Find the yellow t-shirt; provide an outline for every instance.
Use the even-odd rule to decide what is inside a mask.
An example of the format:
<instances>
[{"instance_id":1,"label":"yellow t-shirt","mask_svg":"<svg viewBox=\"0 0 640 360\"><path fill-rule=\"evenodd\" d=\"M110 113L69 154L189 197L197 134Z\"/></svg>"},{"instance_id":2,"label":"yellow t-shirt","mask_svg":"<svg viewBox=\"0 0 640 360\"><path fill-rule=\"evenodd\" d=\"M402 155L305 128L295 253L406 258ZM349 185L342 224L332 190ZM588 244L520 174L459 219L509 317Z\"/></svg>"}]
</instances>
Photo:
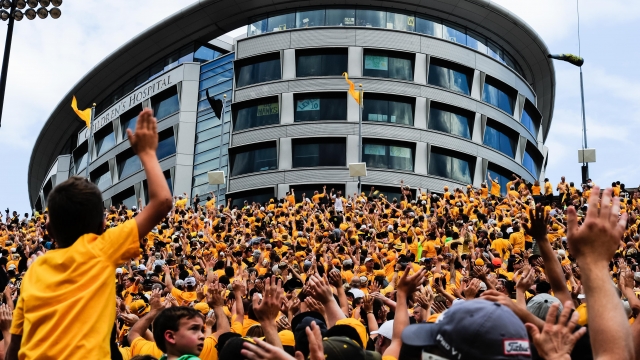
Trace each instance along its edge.
<instances>
[{"instance_id":1,"label":"yellow t-shirt","mask_svg":"<svg viewBox=\"0 0 640 360\"><path fill-rule=\"evenodd\" d=\"M499 183L495 182L496 181L491 180L491 188L490 193L495 196L500 196L500 187Z\"/></svg>"},{"instance_id":2,"label":"yellow t-shirt","mask_svg":"<svg viewBox=\"0 0 640 360\"><path fill-rule=\"evenodd\" d=\"M19 356L20 360L49 358L56 359L111 359L109 341L115 318L115 296L114 275L116 266L139 256L140 251L137 226L134 220L130 220L117 227L109 229L101 235L87 234L80 237L72 246L62 249L51 250L32 264L23 279L20 296L13 317L10 333L23 336Z\"/></svg>"},{"instance_id":3,"label":"yellow t-shirt","mask_svg":"<svg viewBox=\"0 0 640 360\"><path fill-rule=\"evenodd\" d=\"M183 303L185 302L189 303L196 300L197 298L197 294L195 291L193 292L182 291L174 287L171 291L172 296L178 301L178 304L183 305L187 305Z\"/></svg>"},{"instance_id":4,"label":"yellow t-shirt","mask_svg":"<svg viewBox=\"0 0 640 360\"><path fill-rule=\"evenodd\" d=\"M131 356L133 357L139 355L151 355L159 359L163 354L163 353L157 346L155 342L146 340L142 337L137 337L131 344Z\"/></svg>"}]
</instances>

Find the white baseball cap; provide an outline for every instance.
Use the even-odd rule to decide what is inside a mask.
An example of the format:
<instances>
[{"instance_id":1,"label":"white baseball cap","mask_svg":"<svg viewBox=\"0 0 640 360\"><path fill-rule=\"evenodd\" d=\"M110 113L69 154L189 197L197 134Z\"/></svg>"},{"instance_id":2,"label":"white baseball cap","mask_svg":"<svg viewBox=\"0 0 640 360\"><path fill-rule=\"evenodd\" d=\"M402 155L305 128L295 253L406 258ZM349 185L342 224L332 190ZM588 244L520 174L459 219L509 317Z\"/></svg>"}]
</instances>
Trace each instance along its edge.
<instances>
[{"instance_id":1,"label":"white baseball cap","mask_svg":"<svg viewBox=\"0 0 640 360\"><path fill-rule=\"evenodd\" d=\"M394 320L390 320L385 322L381 325L377 331L372 331L371 334L372 335L378 334L390 340L392 339L393 331L393 326Z\"/></svg>"}]
</instances>

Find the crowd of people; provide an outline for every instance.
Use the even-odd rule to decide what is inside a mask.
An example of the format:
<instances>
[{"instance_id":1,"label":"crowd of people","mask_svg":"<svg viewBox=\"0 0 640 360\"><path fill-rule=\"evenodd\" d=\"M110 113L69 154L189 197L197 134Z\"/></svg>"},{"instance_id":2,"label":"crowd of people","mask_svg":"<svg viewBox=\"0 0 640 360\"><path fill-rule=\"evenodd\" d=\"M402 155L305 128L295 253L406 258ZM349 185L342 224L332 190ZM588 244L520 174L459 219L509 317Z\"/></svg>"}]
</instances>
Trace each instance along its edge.
<instances>
[{"instance_id":1,"label":"crowd of people","mask_svg":"<svg viewBox=\"0 0 640 360\"><path fill-rule=\"evenodd\" d=\"M633 321L640 312L638 256L640 199L618 183L603 191L590 181L578 188L562 179L555 189L549 182L530 184L515 176L503 191L490 174L480 188L444 189L438 193L411 188L400 181L400 198L391 198L373 188L365 193L348 195L324 189L297 202L293 189L286 197L240 207L217 203L214 193L194 201L185 194L172 198L156 157L157 125L150 110L144 110L129 138L144 167L149 187L149 202L144 208L116 205L104 210L100 190L83 178L73 177L51 190L44 212L21 216L8 210L1 227L0 287L4 289L0 311L0 328L7 359L201 359L206 360L269 359L326 360L341 359L630 359L640 352L640 322Z\"/></svg>"}]
</instances>

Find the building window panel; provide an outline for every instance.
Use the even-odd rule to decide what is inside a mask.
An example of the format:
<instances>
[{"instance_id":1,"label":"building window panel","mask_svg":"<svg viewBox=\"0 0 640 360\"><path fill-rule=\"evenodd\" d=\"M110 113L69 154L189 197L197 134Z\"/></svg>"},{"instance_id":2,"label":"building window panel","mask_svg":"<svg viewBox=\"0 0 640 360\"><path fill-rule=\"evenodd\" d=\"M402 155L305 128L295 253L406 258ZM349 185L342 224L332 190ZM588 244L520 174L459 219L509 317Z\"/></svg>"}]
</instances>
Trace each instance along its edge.
<instances>
[{"instance_id":1,"label":"building window panel","mask_svg":"<svg viewBox=\"0 0 640 360\"><path fill-rule=\"evenodd\" d=\"M137 123L137 119L139 115L142 110L142 105L137 105L133 109L126 112L120 116L120 123L122 135L123 140L128 138L127 129L129 129L133 132L135 132L135 128Z\"/></svg>"},{"instance_id":2,"label":"building window panel","mask_svg":"<svg viewBox=\"0 0 640 360\"><path fill-rule=\"evenodd\" d=\"M465 29L451 24L444 24L443 27L444 38L447 40L458 43L463 45L467 45L467 39Z\"/></svg>"},{"instance_id":3,"label":"building window panel","mask_svg":"<svg viewBox=\"0 0 640 360\"><path fill-rule=\"evenodd\" d=\"M514 109L516 92L512 89L500 82L491 78L487 77L484 85L483 94L483 101L492 105L504 111L510 115L513 115Z\"/></svg>"},{"instance_id":4,"label":"building window panel","mask_svg":"<svg viewBox=\"0 0 640 360\"><path fill-rule=\"evenodd\" d=\"M269 188L256 189L230 194L228 195L232 198L231 207L237 206L238 208L242 208L245 204L244 205L245 200L249 205L255 203L264 205L268 203L270 200L275 198L274 187L267 187Z\"/></svg>"},{"instance_id":5,"label":"building window panel","mask_svg":"<svg viewBox=\"0 0 640 360\"><path fill-rule=\"evenodd\" d=\"M490 177L494 182L497 178L497 181L500 186L500 192L502 196L506 195L508 190L506 185L511 181L507 171L492 164L489 164L488 172ZM489 185L490 188L490 184Z\"/></svg>"},{"instance_id":6,"label":"building window panel","mask_svg":"<svg viewBox=\"0 0 640 360\"><path fill-rule=\"evenodd\" d=\"M295 113L294 118L296 122L326 120L346 120L347 116L347 95L344 93L324 93L320 94L295 94L294 100L295 108Z\"/></svg>"},{"instance_id":7,"label":"building window panel","mask_svg":"<svg viewBox=\"0 0 640 360\"><path fill-rule=\"evenodd\" d=\"M429 174L440 177L452 179L461 182L469 184L472 183L472 175L475 165L473 157L464 155L451 151L432 147L429 160Z\"/></svg>"},{"instance_id":8,"label":"building window panel","mask_svg":"<svg viewBox=\"0 0 640 360\"><path fill-rule=\"evenodd\" d=\"M470 95L471 87L471 83L473 76L473 70L460 65L432 58L429 65L428 84L445 88L468 95Z\"/></svg>"},{"instance_id":9,"label":"building window panel","mask_svg":"<svg viewBox=\"0 0 640 360\"><path fill-rule=\"evenodd\" d=\"M194 166L194 173L193 171L194 176L197 175L210 171L219 169L220 161L219 157L214 159L204 163L200 164Z\"/></svg>"},{"instance_id":10,"label":"building window panel","mask_svg":"<svg viewBox=\"0 0 640 360\"><path fill-rule=\"evenodd\" d=\"M73 155L75 174L77 174L86 167L88 160L87 143L86 141L83 143L73 151Z\"/></svg>"},{"instance_id":11,"label":"building window panel","mask_svg":"<svg viewBox=\"0 0 640 360\"><path fill-rule=\"evenodd\" d=\"M295 28L296 20L296 13L290 13L286 14L279 15L268 17L267 32L282 31Z\"/></svg>"},{"instance_id":12,"label":"building window panel","mask_svg":"<svg viewBox=\"0 0 640 360\"><path fill-rule=\"evenodd\" d=\"M296 77L322 76L340 76L348 70L348 53L347 49L337 48L332 49L312 50L300 50L296 51Z\"/></svg>"},{"instance_id":13,"label":"building window panel","mask_svg":"<svg viewBox=\"0 0 640 360\"><path fill-rule=\"evenodd\" d=\"M229 69L223 72L213 75L201 81L199 87L200 90L204 90L208 88L212 88L209 91L212 94L219 92L214 89L213 88L223 82L231 80L233 77L233 69ZM228 88L232 86L226 85Z\"/></svg>"},{"instance_id":14,"label":"building window panel","mask_svg":"<svg viewBox=\"0 0 640 360\"><path fill-rule=\"evenodd\" d=\"M292 143L293 151L293 168L306 167L333 166L346 166L346 139L306 138L304 139L293 139Z\"/></svg>"},{"instance_id":15,"label":"building window panel","mask_svg":"<svg viewBox=\"0 0 640 360\"><path fill-rule=\"evenodd\" d=\"M296 14L296 22L297 28L303 28L320 26L324 26L325 22L325 12L324 8L319 10L298 11Z\"/></svg>"},{"instance_id":16,"label":"building window panel","mask_svg":"<svg viewBox=\"0 0 640 360\"><path fill-rule=\"evenodd\" d=\"M157 158L160 160L172 155L176 154L176 147L175 140L173 132L173 129L169 129L164 131L159 134L159 140L158 145L156 150Z\"/></svg>"},{"instance_id":17,"label":"building window panel","mask_svg":"<svg viewBox=\"0 0 640 360\"><path fill-rule=\"evenodd\" d=\"M92 172L91 178L98 188L103 191L112 185L111 174L109 170L108 164L105 164Z\"/></svg>"},{"instance_id":18,"label":"building window panel","mask_svg":"<svg viewBox=\"0 0 640 360\"><path fill-rule=\"evenodd\" d=\"M196 134L196 143L199 143L217 136L221 135L222 126L216 126L216 127L205 130Z\"/></svg>"},{"instance_id":19,"label":"building window panel","mask_svg":"<svg viewBox=\"0 0 640 360\"><path fill-rule=\"evenodd\" d=\"M364 57L364 68L363 75L366 76L397 79L402 80L413 81L413 74L415 54L407 54L398 52L384 51L377 51L365 50Z\"/></svg>"},{"instance_id":20,"label":"building window panel","mask_svg":"<svg viewBox=\"0 0 640 360\"><path fill-rule=\"evenodd\" d=\"M178 95L177 91L177 87L173 87L156 95L151 98L151 102L153 109L155 117L160 120L179 111L180 109L180 104Z\"/></svg>"},{"instance_id":21,"label":"building window panel","mask_svg":"<svg viewBox=\"0 0 640 360\"><path fill-rule=\"evenodd\" d=\"M508 134L504 127L498 125L498 124L493 123L486 125L484 139L484 144L494 149L499 151L514 159L515 155L516 140L514 140L512 136Z\"/></svg>"},{"instance_id":22,"label":"building window panel","mask_svg":"<svg viewBox=\"0 0 640 360\"><path fill-rule=\"evenodd\" d=\"M537 164L533 157L532 157L528 151L525 151L523 158L522 164L530 173L536 177L538 176L539 169Z\"/></svg>"},{"instance_id":23,"label":"building window panel","mask_svg":"<svg viewBox=\"0 0 640 360\"><path fill-rule=\"evenodd\" d=\"M279 103L277 97L271 97L262 99L235 104L233 108L234 114L233 118L234 122L233 130L238 131L263 126L279 124L280 120Z\"/></svg>"},{"instance_id":24,"label":"building window panel","mask_svg":"<svg viewBox=\"0 0 640 360\"><path fill-rule=\"evenodd\" d=\"M413 162L413 155L414 149L409 145L399 143L387 144L383 143L365 142L363 145L363 160L367 165L369 167L401 170L408 171L413 171L414 167Z\"/></svg>"},{"instance_id":25,"label":"building window panel","mask_svg":"<svg viewBox=\"0 0 640 360\"><path fill-rule=\"evenodd\" d=\"M356 19L355 9L326 9L326 20L325 22L326 26L355 26L355 17Z\"/></svg>"},{"instance_id":26,"label":"building window panel","mask_svg":"<svg viewBox=\"0 0 640 360\"><path fill-rule=\"evenodd\" d=\"M236 85L238 88L258 83L282 79L281 78L280 53L274 53L250 59L249 61L237 63L236 78Z\"/></svg>"},{"instance_id":27,"label":"building window panel","mask_svg":"<svg viewBox=\"0 0 640 360\"><path fill-rule=\"evenodd\" d=\"M195 155L194 158L194 164L199 164L215 158L219 156L220 154L220 147L217 147Z\"/></svg>"},{"instance_id":28,"label":"building window panel","mask_svg":"<svg viewBox=\"0 0 640 360\"><path fill-rule=\"evenodd\" d=\"M277 169L277 149L275 141L266 143L257 144L236 149L232 153L231 158L232 165L231 176L236 176L249 173L252 173Z\"/></svg>"},{"instance_id":29,"label":"building window panel","mask_svg":"<svg viewBox=\"0 0 640 360\"><path fill-rule=\"evenodd\" d=\"M219 147L221 143L221 137L219 136L212 139L207 140L201 143L196 144L195 147L195 153L197 154L213 148L215 147Z\"/></svg>"},{"instance_id":30,"label":"building window panel","mask_svg":"<svg viewBox=\"0 0 640 360\"><path fill-rule=\"evenodd\" d=\"M534 119L529 113L527 110L528 105L527 107L526 105L523 111L521 119L521 123L529 130L534 137L535 139L537 136L539 125L539 120L534 120ZM534 114L536 113L532 111L533 115Z\"/></svg>"},{"instance_id":31,"label":"building window panel","mask_svg":"<svg viewBox=\"0 0 640 360\"><path fill-rule=\"evenodd\" d=\"M487 54L488 48L486 44L486 39L481 35L471 31L467 30L467 46L472 48L484 54Z\"/></svg>"},{"instance_id":32,"label":"building window panel","mask_svg":"<svg viewBox=\"0 0 640 360\"><path fill-rule=\"evenodd\" d=\"M374 121L400 124L413 126L414 122L414 115L415 99L389 95L375 94L367 94L364 102L363 115L363 121Z\"/></svg>"},{"instance_id":33,"label":"building window panel","mask_svg":"<svg viewBox=\"0 0 640 360\"><path fill-rule=\"evenodd\" d=\"M412 13L411 15L389 12L387 14L387 28L392 29L404 31L415 32L415 24L416 18Z\"/></svg>"},{"instance_id":34,"label":"building window panel","mask_svg":"<svg viewBox=\"0 0 640 360\"><path fill-rule=\"evenodd\" d=\"M466 111L442 104L432 102L431 104L428 128L432 130L440 131L455 135L469 139L471 138L470 133L471 133L472 121L471 119L472 113L467 113Z\"/></svg>"},{"instance_id":35,"label":"building window panel","mask_svg":"<svg viewBox=\"0 0 640 360\"><path fill-rule=\"evenodd\" d=\"M120 180L121 180L138 171L142 169L142 165L140 160L138 156L134 154L132 150L130 149L122 153L117 156L116 159L118 174Z\"/></svg>"},{"instance_id":36,"label":"building window panel","mask_svg":"<svg viewBox=\"0 0 640 360\"><path fill-rule=\"evenodd\" d=\"M95 142L95 146L97 157L102 155L112 148L116 143L115 139L115 135L111 128L111 124L108 124L105 129L101 129L96 136L94 134Z\"/></svg>"},{"instance_id":37,"label":"building window panel","mask_svg":"<svg viewBox=\"0 0 640 360\"><path fill-rule=\"evenodd\" d=\"M387 28L386 16L386 12L377 10L357 9L356 12L356 20L357 26L371 27L378 28Z\"/></svg>"},{"instance_id":38,"label":"building window panel","mask_svg":"<svg viewBox=\"0 0 640 360\"><path fill-rule=\"evenodd\" d=\"M442 24L438 20L432 19L427 19L418 17L416 20L416 32L423 34L432 36L440 38L443 36L442 32Z\"/></svg>"},{"instance_id":39,"label":"building window panel","mask_svg":"<svg viewBox=\"0 0 640 360\"><path fill-rule=\"evenodd\" d=\"M136 197L134 188L131 187L115 195L111 198L112 202L112 205L117 207L121 204L125 205L129 209L138 205Z\"/></svg>"}]
</instances>

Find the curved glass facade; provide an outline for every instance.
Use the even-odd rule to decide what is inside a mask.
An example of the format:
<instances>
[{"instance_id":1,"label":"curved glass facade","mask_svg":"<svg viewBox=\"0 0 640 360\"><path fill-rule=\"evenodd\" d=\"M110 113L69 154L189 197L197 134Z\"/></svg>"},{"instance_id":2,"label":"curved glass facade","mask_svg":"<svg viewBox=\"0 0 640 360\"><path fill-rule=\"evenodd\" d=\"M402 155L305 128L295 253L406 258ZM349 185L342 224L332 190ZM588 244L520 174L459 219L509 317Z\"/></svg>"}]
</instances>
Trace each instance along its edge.
<instances>
[{"instance_id":1,"label":"curved glass facade","mask_svg":"<svg viewBox=\"0 0 640 360\"><path fill-rule=\"evenodd\" d=\"M428 80L428 84L441 87L467 95L470 95L471 91L471 85L473 77L473 70L459 65L437 59L438 58L432 58L429 65Z\"/></svg>"},{"instance_id":2,"label":"curved glass facade","mask_svg":"<svg viewBox=\"0 0 640 360\"><path fill-rule=\"evenodd\" d=\"M514 114L515 97L513 89L498 81L488 77L486 77L483 92L482 100L504 111L510 115Z\"/></svg>"},{"instance_id":3,"label":"curved glass facade","mask_svg":"<svg viewBox=\"0 0 640 360\"><path fill-rule=\"evenodd\" d=\"M327 120L347 120L347 95L344 93L303 93L294 95L294 104L295 106L294 121L297 122Z\"/></svg>"},{"instance_id":4,"label":"curved glass facade","mask_svg":"<svg viewBox=\"0 0 640 360\"><path fill-rule=\"evenodd\" d=\"M296 51L296 77L329 76L339 76L348 71L348 50L345 48L323 48L321 49L309 49Z\"/></svg>"},{"instance_id":5,"label":"curved glass facade","mask_svg":"<svg viewBox=\"0 0 640 360\"><path fill-rule=\"evenodd\" d=\"M492 124L486 124L484 139L483 143L488 146L503 153L509 157L514 158L515 154L516 140L510 136L499 126Z\"/></svg>"},{"instance_id":6,"label":"curved glass facade","mask_svg":"<svg viewBox=\"0 0 640 360\"><path fill-rule=\"evenodd\" d=\"M299 138L292 140L292 160L293 168L308 167L333 166L338 166L342 167L346 166L346 138Z\"/></svg>"},{"instance_id":7,"label":"curved glass facade","mask_svg":"<svg viewBox=\"0 0 640 360\"><path fill-rule=\"evenodd\" d=\"M368 139L363 139L363 152L362 161L367 163L367 167L377 168L403 170L404 171L414 171L414 149L411 144L390 142L390 143L373 141Z\"/></svg>"},{"instance_id":8,"label":"curved glass facade","mask_svg":"<svg viewBox=\"0 0 640 360\"><path fill-rule=\"evenodd\" d=\"M390 51L370 50L366 49L364 52L364 57L363 76L378 77L396 79L400 80L413 81L413 73L415 57L415 54Z\"/></svg>"},{"instance_id":9,"label":"curved glass facade","mask_svg":"<svg viewBox=\"0 0 640 360\"><path fill-rule=\"evenodd\" d=\"M366 93L365 97L362 117L363 121L370 121L392 123L414 126L414 115L415 99L411 98L382 94Z\"/></svg>"},{"instance_id":10,"label":"curved glass facade","mask_svg":"<svg viewBox=\"0 0 640 360\"><path fill-rule=\"evenodd\" d=\"M256 127L278 124L280 121L280 111L279 102L277 97L269 97L245 102L234 105L233 115L234 121L233 131L239 131Z\"/></svg>"},{"instance_id":11,"label":"curved glass facade","mask_svg":"<svg viewBox=\"0 0 640 360\"><path fill-rule=\"evenodd\" d=\"M473 113L469 114L468 112L446 105L433 102L432 101L429 115L428 128L432 130L440 131L469 139L471 139L470 135L472 124L471 116Z\"/></svg>"},{"instance_id":12,"label":"curved glass facade","mask_svg":"<svg viewBox=\"0 0 640 360\"><path fill-rule=\"evenodd\" d=\"M249 60L240 61L236 63L236 87L242 87L263 82L278 80L281 78L280 53L273 53L248 59Z\"/></svg>"},{"instance_id":13,"label":"curved glass facade","mask_svg":"<svg viewBox=\"0 0 640 360\"><path fill-rule=\"evenodd\" d=\"M277 169L277 148L275 142L268 142L266 143L256 144L235 149L231 155L231 176L235 176L245 174Z\"/></svg>"},{"instance_id":14,"label":"curved glass facade","mask_svg":"<svg viewBox=\"0 0 640 360\"><path fill-rule=\"evenodd\" d=\"M429 159L429 168L428 173L431 175L448 178L468 184L472 183L473 168L475 167L475 159L470 156L464 156L448 150L432 147Z\"/></svg>"},{"instance_id":15,"label":"curved glass facade","mask_svg":"<svg viewBox=\"0 0 640 360\"><path fill-rule=\"evenodd\" d=\"M537 137L538 129L539 125L538 121L534 120L531 116L527 110L527 109L526 105L523 110L521 118L521 123L535 136L533 137Z\"/></svg>"},{"instance_id":16,"label":"curved glass facade","mask_svg":"<svg viewBox=\"0 0 640 360\"><path fill-rule=\"evenodd\" d=\"M367 7L350 7L346 8L329 8L301 9L296 12L288 13L268 14L251 21L247 28L247 37L266 33L291 29L326 26L355 26L390 29L418 33L448 40L471 48L489 56L504 64L523 76L522 69L508 53L498 45L487 38L463 26L429 16L411 12L388 11L384 9Z\"/></svg>"}]
</instances>

